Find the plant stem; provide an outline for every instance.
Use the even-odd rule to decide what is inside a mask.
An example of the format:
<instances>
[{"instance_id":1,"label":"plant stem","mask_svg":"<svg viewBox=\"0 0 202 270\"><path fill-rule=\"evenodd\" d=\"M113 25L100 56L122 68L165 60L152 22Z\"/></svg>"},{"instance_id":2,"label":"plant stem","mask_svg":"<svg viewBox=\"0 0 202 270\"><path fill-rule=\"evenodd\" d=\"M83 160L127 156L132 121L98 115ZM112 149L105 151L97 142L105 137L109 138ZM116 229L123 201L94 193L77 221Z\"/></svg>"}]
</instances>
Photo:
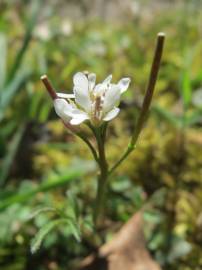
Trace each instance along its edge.
<instances>
[{"instance_id":1,"label":"plant stem","mask_svg":"<svg viewBox=\"0 0 202 270\"><path fill-rule=\"evenodd\" d=\"M97 191L95 205L93 218L94 220L95 227L98 227L101 223L101 219L103 215L103 212L105 200L106 191L107 183L108 176L107 173L103 174L104 173L101 173L98 178L97 185Z\"/></svg>"},{"instance_id":2,"label":"plant stem","mask_svg":"<svg viewBox=\"0 0 202 270\"><path fill-rule=\"evenodd\" d=\"M152 99L154 91L160 65L163 49L164 42L165 38L165 34L160 32L157 36L157 41L153 59L148 84L142 107L137 122L135 129L130 142L126 150L119 160L117 161L109 171L109 174L113 173L113 172L128 156L134 149L142 129L147 117Z\"/></svg>"},{"instance_id":3,"label":"plant stem","mask_svg":"<svg viewBox=\"0 0 202 270\"><path fill-rule=\"evenodd\" d=\"M95 130L96 137L98 146L99 162L100 173L98 177L97 188L96 200L95 204L94 213L94 222L95 226L98 226L100 223L100 219L103 213L104 205L105 194L108 176L108 165L105 154L105 135L104 137L101 131L101 128L99 128Z\"/></svg>"},{"instance_id":4,"label":"plant stem","mask_svg":"<svg viewBox=\"0 0 202 270\"><path fill-rule=\"evenodd\" d=\"M119 160L115 163L109 171L109 175L111 175L118 166L123 162L134 149L136 147L133 145L129 144L126 150Z\"/></svg>"},{"instance_id":5,"label":"plant stem","mask_svg":"<svg viewBox=\"0 0 202 270\"><path fill-rule=\"evenodd\" d=\"M99 160L97 154L97 153L93 146L90 142L83 134L79 133L75 133L78 137L84 141L91 151L96 162L99 164Z\"/></svg>"}]
</instances>

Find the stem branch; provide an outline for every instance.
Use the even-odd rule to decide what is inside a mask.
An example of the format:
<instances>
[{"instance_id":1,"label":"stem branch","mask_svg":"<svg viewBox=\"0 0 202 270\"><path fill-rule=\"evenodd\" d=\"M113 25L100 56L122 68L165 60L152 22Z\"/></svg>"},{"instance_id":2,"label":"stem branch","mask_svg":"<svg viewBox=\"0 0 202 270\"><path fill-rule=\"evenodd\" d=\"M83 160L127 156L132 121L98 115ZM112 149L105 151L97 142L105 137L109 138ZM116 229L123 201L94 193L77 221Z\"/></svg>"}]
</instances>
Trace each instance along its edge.
<instances>
[{"instance_id":1,"label":"stem branch","mask_svg":"<svg viewBox=\"0 0 202 270\"><path fill-rule=\"evenodd\" d=\"M115 163L109 171L109 175L111 175L118 166L127 158L130 153L134 150L135 146L133 146L130 144L129 144L126 150L119 160Z\"/></svg>"},{"instance_id":2,"label":"stem branch","mask_svg":"<svg viewBox=\"0 0 202 270\"><path fill-rule=\"evenodd\" d=\"M97 153L93 146L90 142L83 134L79 133L75 133L78 137L84 141L91 151L96 162L99 164L99 160L97 154Z\"/></svg>"}]
</instances>

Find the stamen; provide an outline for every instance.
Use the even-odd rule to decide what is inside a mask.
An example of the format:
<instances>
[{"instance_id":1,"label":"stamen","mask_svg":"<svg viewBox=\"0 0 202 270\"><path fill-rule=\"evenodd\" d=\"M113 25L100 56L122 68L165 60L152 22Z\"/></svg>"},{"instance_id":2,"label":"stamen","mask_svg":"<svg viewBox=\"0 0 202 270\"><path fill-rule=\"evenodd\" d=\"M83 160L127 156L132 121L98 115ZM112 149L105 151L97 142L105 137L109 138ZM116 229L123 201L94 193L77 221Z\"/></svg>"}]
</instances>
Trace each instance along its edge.
<instances>
[{"instance_id":1,"label":"stamen","mask_svg":"<svg viewBox=\"0 0 202 270\"><path fill-rule=\"evenodd\" d=\"M94 119L96 120L100 120L102 106L101 105L101 98L102 97L98 96L95 98L94 113Z\"/></svg>"},{"instance_id":2,"label":"stamen","mask_svg":"<svg viewBox=\"0 0 202 270\"><path fill-rule=\"evenodd\" d=\"M95 105L95 109L98 113L101 109L101 98L99 95L97 98L96 96Z\"/></svg>"},{"instance_id":3,"label":"stamen","mask_svg":"<svg viewBox=\"0 0 202 270\"><path fill-rule=\"evenodd\" d=\"M84 70L83 73L85 75L88 77L89 73L87 70Z\"/></svg>"}]
</instances>

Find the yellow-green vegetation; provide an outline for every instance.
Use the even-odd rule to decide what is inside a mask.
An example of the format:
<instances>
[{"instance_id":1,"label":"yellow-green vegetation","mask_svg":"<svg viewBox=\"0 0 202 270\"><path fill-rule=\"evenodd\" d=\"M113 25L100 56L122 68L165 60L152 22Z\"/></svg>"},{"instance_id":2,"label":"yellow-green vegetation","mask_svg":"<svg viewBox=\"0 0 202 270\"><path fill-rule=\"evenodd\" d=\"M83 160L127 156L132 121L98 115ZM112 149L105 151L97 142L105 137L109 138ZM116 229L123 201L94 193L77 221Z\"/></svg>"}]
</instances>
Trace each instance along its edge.
<instances>
[{"instance_id":1,"label":"yellow-green vegetation","mask_svg":"<svg viewBox=\"0 0 202 270\"><path fill-rule=\"evenodd\" d=\"M78 71L88 70L97 74L98 80L102 80L107 74L112 73L115 81L124 76L132 77L130 88L124 96L120 116L110 123L107 135L107 155L111 164L115 162L126 147L139 112L150 68L156 32L162 31L166 33L167 39L158 81L149 117L135 150L111 177L108 194L110 199L106 200L106 221L124 222L136 211L144 207L145 211L145 231L148 247L156 260L161 264L163 269L198 270L202 268L202 209L202 40L202 34L200 24L202 13L200 8L196 6L190 10L187 7L170 11L163 11L151 19L142 17L126 23L114 24L98 20L72 23L68 34L63 32L61 28L62 18L53 14L47 21L47 37L39 31L41 23L39 18L36 26L40 6L19 4L19 14L16 14L15 5L3 4L0 13L0 157L0 264L1 270L40 269L67 269L72 262L90 253L92 249L99 245L101 240L91 237L91 216L95 193L96 166L88 149L81 140L68 132L52 110L52 105L39 80L41 74L48 72L49 77L56 88L72 92L72 75ZM52 221L62 210L80 225L85 241L77 243L72 235L79 238L79 233L62 223L47 235L40 250L34 255L30 255L30 240L43 225ZM40 208L45 210L33 219L29 217ZM102 234L107 238L112 231L109 225ZM86 136L91 137L89 131L85 128ZM78 216L73 213L78 208Z\"/></svg>"}]
</instances>

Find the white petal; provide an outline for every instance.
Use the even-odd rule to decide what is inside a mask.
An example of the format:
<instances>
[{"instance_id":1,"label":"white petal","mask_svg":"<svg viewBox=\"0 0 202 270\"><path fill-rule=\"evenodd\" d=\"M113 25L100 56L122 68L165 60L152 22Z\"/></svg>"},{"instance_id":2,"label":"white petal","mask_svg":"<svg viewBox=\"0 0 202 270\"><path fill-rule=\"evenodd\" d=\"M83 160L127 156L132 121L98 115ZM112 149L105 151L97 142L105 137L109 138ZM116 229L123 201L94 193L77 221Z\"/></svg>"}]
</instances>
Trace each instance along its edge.
<instances>
[{"instance_id":1,"label":"white petal","mask_svg":"<svg viewBox=\"0 0 202 270\"><path fill-rule=\"evenodd\" d=\"M104 93L110 85L111 79L112 79L112 75L109 75L102 83L98 84L95 86L94 91L95 95L96 95L100 96L104 94Z\"/></svg>"},{"instance_id":2,"label":"white petal","mask_svg":"<svg viewBox=\"0 0 202 270\"><path fill-rule=\"evenodd\" d=\"M79 114L74 114L73 117L70 122L72 125L78 125L85 121L85 120L89 119L88 115L84 113L77 113Z\"/></svg>"},{"instance_id":3,"label":"white petal","mask_svg":"<svg viewBox=\"0 0 202 270\"><path fill-rule=\"evenodd\" d=\"M74 119L74 115L83 115L87 116L88 114L85 112L77 108L74 108L72 111L72 116Z\"/></svg>"},{"instance_id":4,"label":"white petal","mask_svg":"<svg viewBox=\"0 0 202 270\"><path fill-rule=\"evenodd\" d=\"M111 85L111 87L107 90L105 95L104 98L103 109L104 113L106 113L112 110L116 104L116 103L120 101L120 94L121 96L120 88L116 85Z\"/></svg>"},{"instance_id":5,"label":"white petal","mask_svg":"<svg viewBox=\"0 0 202 270\"><path fill-rule=\"evenodd\" d=\"M68 99L71 98L75 98L75 95L74 94L70 94L62 93L57 92L57 96L60 98Z\"/></svg>"},{"instance_id":6,"label":"white petal","mask_svg":"<svg viewBox=\"0 0 202 270\"><path fill-rule=\"evenodd\" d=\"M106 85L110 84L110 83L112 79L112 75L111 74L101 83Z\"/></svg>"},{"instance_id":7,"label":"white petal","mask_svg":"<svg viewBox=\"0 0 202 270\"><path fill-rule=\"evenodd\" d=\"M80 72L79 72L75 74L73 78L74 87L75 86L83 89L83 91L88 91L88 81L87 77L84 73Z\"/></svg>"},{"instance_id":8,"label":"white petal","mask_svg":"<svg viewBox=\"0 0 202 270\"><path fill-rule=\"evenodd\" d=\"M97 96L101 96L107 88L106 86L101 83L99 84L97 84L94 89L93 93Z\"/></svg>"},{"instance_id":9,"label":"white petal","mask_svg":"<svg viewBox=\"0 0 202 270\"><path fill-rule=\"evenodd\" d=\"M111 111L107 113L103 119L105 121L109 121L116 117L120 111L120 109L119 108L115 108L111 110Z\"/></svg>"},{"instance_id":10,"label":"white petal","mask_svg":"<svg viewBox=\"0 0 202 270\"><path fill-rule=\"evenodd\" d=\"M89 90L92 90L94 88L96 80L96 74L94 73L90 73L88 76L89 86Z\"/></svg>"},{"instance_id":11,"label":"white petal","mask_svg":"<svg viewBox=\"0 0 202 270\"><path fill-rule=\"evenodd\" d=\"M91 105L90 97L88 87L88 80L86 76L81 72L79 72L75 74L73 78L74 85L74 89L73 89L75 97L75 99L76 103L82 107L82 108L88 112L90 111Z\"/></svg>"},{"instance_id":12,"label":"white petal","mask_svg":"<svg viewBox=\"0 0 202 270\"><path fill-rule=\"evenodd\" d=\"M129 79L131 78L122 78L118 83L117 85L120 87L121 93L121 94L127 90L131 80Z\"/></svg>"},{"instance_id":13,"label":"white petal","mask_svg":"<svg viewBox=\"0 0 202 270\"><path fill-rule=\"evenodd\" d=\"M54 100L54 107L57 115L63 119L65 121L69 121L71 118L72 110L73 108L66 100L58 98Z\"/></svg>"},{"instance_id":14,"label":"white petal","mask_svg":"<svg viewBox=\"0 0 202 270\"><path fill-rule=\"evenodd\" d=\"M80 106L87 112L89 112L91 108L91 103L90 96L88 91L84 91L84 89L76 86L75 88L74 86L73 92L74 90L75 99L76 103Z\"/></svg>"}]
</instances>

